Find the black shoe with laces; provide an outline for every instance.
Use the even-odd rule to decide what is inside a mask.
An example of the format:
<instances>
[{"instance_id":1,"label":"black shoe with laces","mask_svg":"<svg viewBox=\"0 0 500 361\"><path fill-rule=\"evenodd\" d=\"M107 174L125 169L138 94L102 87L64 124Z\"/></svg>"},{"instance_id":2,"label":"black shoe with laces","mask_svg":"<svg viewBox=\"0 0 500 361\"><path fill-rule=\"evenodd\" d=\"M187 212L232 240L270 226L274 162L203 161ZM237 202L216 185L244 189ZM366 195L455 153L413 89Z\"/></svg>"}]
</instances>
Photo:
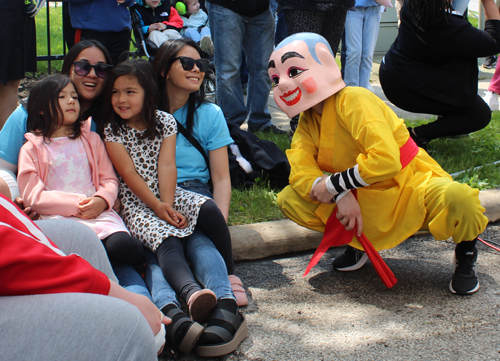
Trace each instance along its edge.
<instances>
[{"instance_id":1,"label":"black shoe with laces","mask_svg":"<svg viewBox=\"0 0 500 361\"><path fill-rule=\"evenodd\" d=\"M475 246L476 240L468 242L462 242L457 245L455 251L455 258L456 266L455 271L449 285L449 289L452 293L460 295L469 295L475 293L480 287L477 275L475 269L475 264L477 260L477 249ZM471 242L475 242L471 246Z\"/></svg>"},{"instance_id":2,"label":"black shoe with laces","mask_svg":"<svg viewBox=\"0 0 500 361\"><path fill-rule=\"evenodd\" d=\"M486 57L485 61L483 62L482 66L487 69L491 69L495 67L497 63L497 56L493 55Z\"/></svg>"},{"instance_id":3,"label":"black shoe with laces","mask_svg":"<svg viewBox=\"0 0 500 361\"><path fill-rule=\"evenodd\" d=\"M333 270L344 271L352 271L360 269L366 262L368 258L367 254L363 251L354 248L348 245L343 254L335 258L332 263Z\"/></svg>"}]
</instances>

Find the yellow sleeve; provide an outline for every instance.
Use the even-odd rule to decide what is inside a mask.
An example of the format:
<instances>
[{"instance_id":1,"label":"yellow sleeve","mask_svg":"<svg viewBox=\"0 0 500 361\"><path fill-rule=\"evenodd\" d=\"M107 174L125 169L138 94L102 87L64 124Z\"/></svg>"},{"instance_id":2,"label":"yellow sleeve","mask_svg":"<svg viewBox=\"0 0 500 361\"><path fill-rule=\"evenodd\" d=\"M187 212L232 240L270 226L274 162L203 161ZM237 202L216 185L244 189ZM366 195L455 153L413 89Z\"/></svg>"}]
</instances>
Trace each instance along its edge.
<instances>
[{"instance_id":1,"label":"yellow sleeve","mask_svg":"<svg viewBox=\"0 0 500 361\"><path fill-rule=\"evenodd\" d=\"M310 118L310 111L300 114L300 120L292 141L291 148L286 152L291 168L290 176L289 178L291 187L304 199L310 202L318 203L308 197L315 179L322 176L323 172L320 168L317 162L318 149L317 145L318 141L314 135L319 135L316 131L315 126Z\"/></svg>"}]
</instances>

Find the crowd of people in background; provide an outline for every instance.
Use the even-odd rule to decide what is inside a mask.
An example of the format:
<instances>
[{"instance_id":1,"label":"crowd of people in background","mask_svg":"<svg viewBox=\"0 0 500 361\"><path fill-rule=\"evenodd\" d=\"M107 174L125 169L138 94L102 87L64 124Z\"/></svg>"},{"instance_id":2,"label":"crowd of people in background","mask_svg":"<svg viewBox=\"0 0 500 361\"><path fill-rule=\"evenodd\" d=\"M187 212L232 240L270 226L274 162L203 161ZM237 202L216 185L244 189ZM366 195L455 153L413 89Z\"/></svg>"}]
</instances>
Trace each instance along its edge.
<instances>
[{"instance_id":1,"label":"crowd of people in background","mask_svg":"<svg viewBox=\"0 0 500 361\"><path fill-rule=\"evenodd\" d=\"M68 50L60 73L37 82L28 98L18 102L18 87L26 72L36 72L36 36L34 16L46 1L42 0L1 2L0 19L8 29L0 41L0 195L0 274L6 281L0 292L0 311L0 347L9 359L21 359L34 349L39 359L120 359L153 360L166 348L189 354L194 349L205 358L232 353L248 334L246 319L239 309L249 303L241 280L236 273L228 224L231 187L227 147L233 143L228 127L247 124L249 133L287 133L273 123L267 102L273 85L275 100L290 118L293 151L287 154L292 165L291 184L277 198L283 213L303 226L322 231L340 199L358 212L345 212L341 225L351 229L362 224L361 211L384 202L371 194L371 185L384 181L404 184L401 193L411 187L401 179L421 185L427 171L434 171L431 186L418 188L421 196L417 201L408 194L399 225L374 234L380 249L394 246L424 226L440 239L455 236L458 265L449 287L453 293L472 294L480 287L473 267L477 258L476 238L486 223L476 192L465 186L461 188L424 152L429 142L439 137L466 134L487 127L493 110L498 110L500 71L498 66L485 100L477 94L477 58L500 53L500 13L493 0L482 0L486 17L485 31L473 28L465 18L468 1L448 0L324 0L177 0L67 0L65 18L71 24L64 35ZM394 4L398 12L399 34L380 66L380 83L387 98L398 107L413 112L438 115L435 122L409 129L378 100L369 81L382 13ZM363 144L368 155L373 144L397 158L399 149L409 143L413 173L396 161L380 171L358 156L355 142L371 119L368 107L387 121L391 144L381 144L385 127L374 128ZM128 60L132 24L131 11L138 16L141 33L157 47L150 60ZM324 164L325 159L304 161L326 147L319 139L323 132L356 153ZM337 269L362 267L366 260L356 239L337 263ZM450 212L454 219L439 217L452 206L439 207L458 194L469 203L468 213ZM215 68L217 105L205 100L204 76L211 67ZM324 123L331 117L346 119L341 125L357 134L331 133L327 126L316 132L311 125ZM368 232L393 217L392 207L381 223L376 217L364 223ZM334 61L341 42L343 49L342 74ZM248 86L242 87L242 73L248 72ZM408 209L415 217L410 221L403 215ZM437 230L435 223L446 226L446 232ZM303 72L315 75L303 80ZM459 218L456 229L449 225ZM359 200L352 195L358 187ZM345 172L336 174L335 165ZM455 191L444 195L449 186Z\"/></svg>"}]
</instances>

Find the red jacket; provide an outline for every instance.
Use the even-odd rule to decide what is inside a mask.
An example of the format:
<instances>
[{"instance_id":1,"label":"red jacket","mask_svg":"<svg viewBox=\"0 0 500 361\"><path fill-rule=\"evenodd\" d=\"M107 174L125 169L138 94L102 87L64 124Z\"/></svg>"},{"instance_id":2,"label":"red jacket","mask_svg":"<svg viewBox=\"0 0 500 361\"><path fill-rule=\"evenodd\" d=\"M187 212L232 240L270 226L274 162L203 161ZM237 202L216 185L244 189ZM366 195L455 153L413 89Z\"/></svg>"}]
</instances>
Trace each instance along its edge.
<instances>
[{"instance_id":1,"label":"red jacket","mask_svg":"<svg viewBox=\"0 0 500 361\"><path fill-rule=\"evenodd\" d=\"M78 255L72 254L67 256L45 237L38 227L16 206L9 200L0 194L0 296L44 294L73 292L101 294L105 295L109 293L110 282L106 275L95 269L85 260Z\"/></svg>"}]
</instances>

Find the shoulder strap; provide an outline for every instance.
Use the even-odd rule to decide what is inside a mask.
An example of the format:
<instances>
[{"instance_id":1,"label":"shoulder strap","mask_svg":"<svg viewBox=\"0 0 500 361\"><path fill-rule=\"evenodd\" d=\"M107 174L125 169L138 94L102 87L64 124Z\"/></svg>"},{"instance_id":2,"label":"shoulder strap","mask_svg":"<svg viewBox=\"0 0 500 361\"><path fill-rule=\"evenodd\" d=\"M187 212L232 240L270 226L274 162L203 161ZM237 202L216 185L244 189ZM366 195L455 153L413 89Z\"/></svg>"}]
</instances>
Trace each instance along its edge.
<instances>
[{"instance_id":1,"label":"shoulder strap","mask_svg":"<svg viewBox=\"0 0 500 361\"><path fill-rule=\"evenodd\" d=\"M199 151L205 159L209 172L210 174L210 164L209 159L207 155L201 145L192 134L188 132L186 128L176 119L175 118L177 125L178 131Z\"/></svg>"}]
</instances>

